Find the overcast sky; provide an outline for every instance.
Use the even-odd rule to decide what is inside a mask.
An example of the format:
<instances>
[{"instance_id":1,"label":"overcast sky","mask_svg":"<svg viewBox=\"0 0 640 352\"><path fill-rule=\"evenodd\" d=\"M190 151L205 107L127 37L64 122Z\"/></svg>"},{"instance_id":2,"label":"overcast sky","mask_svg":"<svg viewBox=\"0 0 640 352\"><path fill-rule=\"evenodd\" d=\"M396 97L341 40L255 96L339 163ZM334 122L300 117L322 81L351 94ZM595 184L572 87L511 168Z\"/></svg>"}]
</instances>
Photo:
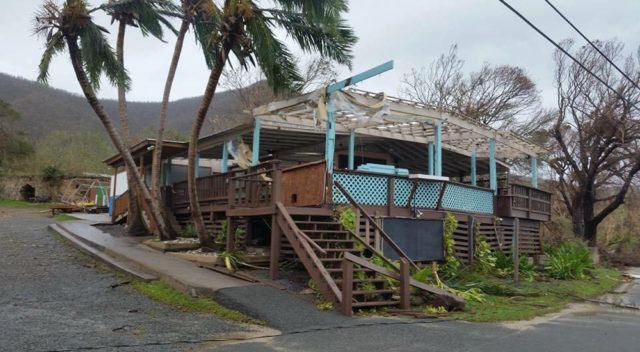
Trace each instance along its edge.
<instances>
[{"instance_id":1,"label":"overcast sky","mask_svg":"<svg viewBox=\"0 0 640 352\"><path fill-rule=\"evenodd\" d=\"M497 0L351 0L347 19L360 39L354 50L355 59L353 74L392 59L396 62L394 70L360 84L359 88L397 95L401 76L413 67L425 66L455 43L459 44L459 56L465 60L467 70L475 70L484 62L515 65L525 68L537 84L547 106L554 105L552 46L512 13ZM640 42L640 0L553 0L554 4L591 39L617 39L625 43L627 51L635 51ZM37 67L43 48L42 40L32 35L32 16L42 0L2 0L3 4L0 14L0 72L35 80L37 74ZM168 44L142 37L138 32L129 30L125 49L125 62L133 80L128 100L149 101L160 100L173 45L173 37L168 37ZM198 48L190 36L185 45L172 92L172 99L202 95L208 73ZM581 43L577 36L543 0L510 0L509 2L554 39L575 38ZM55 57L51 70L50 86L81 93L66 55ZM96 21L110 28L113 41L117 30L105 16L98 16ZM116 98L116 90L104 83L99 96ZM340 73L346 78L351 72L343 68ZM89 1L94 5L101 2Z\"/></svg>"}]
</instances>

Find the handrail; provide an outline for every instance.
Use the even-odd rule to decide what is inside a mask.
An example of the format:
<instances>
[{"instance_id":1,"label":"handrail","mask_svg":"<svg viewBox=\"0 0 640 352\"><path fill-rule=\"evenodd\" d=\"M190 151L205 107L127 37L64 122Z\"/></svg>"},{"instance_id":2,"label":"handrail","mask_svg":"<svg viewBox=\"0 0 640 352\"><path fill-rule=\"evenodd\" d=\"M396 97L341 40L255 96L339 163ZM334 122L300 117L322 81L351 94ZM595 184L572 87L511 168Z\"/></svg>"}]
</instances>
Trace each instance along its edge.
<instances>
[{"instance_id":1,"label":"handrail","mask_svg":"<svg viewBox=\"0 0 640 352\"><path fill-rule=\"evenodd\" d=\"M294 231L300 237L306 241L318 251L325 255L328 253L314 241L309 238L304 232L299 229L284 206L281 202L276 202L276 206L289 225Z\"/></svg>"},{"instance_id":2,"label":"handrail","mask_svg":"<svg viewBox=\"0 0 640 352\"><path fill-rule=\"evenodd\" d=\"M349 261L362 267L373 271L377 273L399 281L401 280L401 274L389 270L374 264L364 259L347 252L344 253L343 260ZM418 288L437 295L441 295L449 297L460 303L464 303L464 299L446 290L431 286L409 277L409 284L414 287Z\"/></svg>"},{"instance_id":3,"label":"handrail","mask_svg":"<svg viewBox=\"0 0 640 352\"><path fill-rule=\"evenodd\" d=\"M364 239L360 236L354 232L348 229L346 230L360 243L363 245L370 251L374 254L381 258L384 262L394 268L396 271L399 270L393 262L378 251L372 246Z\"/></svg>"},{"instance_id":4,"label":"handrail","mask_svg":"<svg viewBox=\"0 0 640 352\"><path fill-rule=\"evenodd\" d=\"M352 205L358 208L358 209L367 219L380 233L387 242L396 252L400 257L407 259L410 264L415 268L418 269L418 267L404 252L391 238L373 218L366 212L362 206L355 201L355 200L349 193L338 181L334 180L333 183L343 194L349 201Z\"/></svg>"}]
</instances>

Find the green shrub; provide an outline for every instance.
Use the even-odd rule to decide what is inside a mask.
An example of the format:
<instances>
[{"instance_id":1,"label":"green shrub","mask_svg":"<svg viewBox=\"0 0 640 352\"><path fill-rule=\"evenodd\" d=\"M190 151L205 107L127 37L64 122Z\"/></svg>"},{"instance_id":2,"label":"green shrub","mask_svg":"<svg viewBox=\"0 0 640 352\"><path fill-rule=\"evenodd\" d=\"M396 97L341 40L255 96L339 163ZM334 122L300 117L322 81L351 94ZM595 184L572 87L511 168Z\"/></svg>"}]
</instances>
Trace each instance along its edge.
<instances>
[{"instance_id":1,"label":"green shrub","mask_svg":"<svg viewBox=\"0 0 640 352\"><path fill-rule=\"evenodd\" d=\"M43 176L44 180L49 181L54 181L59 179L63 177L64 175L61 169L54 165L50 165L43 168L42 173L43 171Z\"/></svg>"},{"instance_id":2,"label":"green shrub","mask_svg":"<svg viewBox=\"0 0 640 352\"><path fill-rule=\"evenodd\" d=\"M356 231L356 216L352 208L346 208L345 210L341 211L339 217L339 221L344 228L349 230L355 233Z\"/></svg>"},{"instance_id":3,"label":"green shrub","mask_svg":"<svg viewBox=\"0 0 640 352\"><path fill-rule=\"evenodd\" d=\"M238 248L242 249L246 247L245 236L245 232L243 228L241 227L237 227L235 231L235 242L236 248Z\"/></svg>"},{"instance_id":4,"label":"green shrub","mask_svg":"<svg viewBox=\"0 0 640 352\"><path fill-rule=\"evenodd\" d=\"M546 268L549 272L549 275L554 278L563 280L572 279L581 279L585 278L586 271L594 266L589 249L584 244L577 242L564 242L556 248L552 249L547 253L548 257Z\"/></svg>"},{"instance_id":5,"label":"green shrub","mask_svg":"<svg viewBox=\"0 0 640 352\"><path fill-rule=\"evenodd\" d=\"M179 235L181 236L179 237L192 238L196 238L197 236L197 232L194 225L194 224L189 223L191 224L188 224L183 228L182 229Z\"/></svg>"},{"instance_id":6,"label":"green shrub","mask_svg":"<svg viewBox=\"0 0 640 352\"><path fill-rule=\"evenodd\" d=\"M513 257L507 255L501 251L496 251L495 259L496 257L495 267L499 276L509 276L513 275L514 269ZM537 269L535 265L528 260L530 259L526 256L520 256L518 268L519 268L519 276L526 281L533 281L533 280L537 274Z\"/></svg>"},{"instance_id":7,"label":"green shrub","mask_svg":"<svg viewBox=\"0 0 640 352\"><path fill-rule=\"evenodd\" d=\"M476 264L475 268L483 273L493 273L496 266L496 256L492 253L489 245L486 240L486 236L480 235L476 237L474 248L474 257L476 261L475 264Z\"/></svg>"},{"instance_id":8,"label":"green shrub","mask_svg":"<svg viewBox=\"0 0 640 352\"><path fill-rule=\"evenodd\" d=\"M224 242L226 241L227 225L227 220L223 220L222 222L221 220L221 232L217 235L216 240L216 242Z\"/></svg>"}]
</instances>

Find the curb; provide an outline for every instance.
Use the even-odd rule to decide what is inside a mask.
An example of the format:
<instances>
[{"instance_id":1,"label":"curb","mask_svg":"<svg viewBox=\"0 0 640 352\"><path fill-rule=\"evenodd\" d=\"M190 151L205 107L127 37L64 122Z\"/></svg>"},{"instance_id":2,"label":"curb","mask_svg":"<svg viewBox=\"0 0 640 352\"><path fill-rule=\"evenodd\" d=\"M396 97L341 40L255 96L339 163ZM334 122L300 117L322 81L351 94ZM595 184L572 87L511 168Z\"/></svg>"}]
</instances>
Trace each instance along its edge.
<instances>
[{"instance_id":1,"label":"curb","mask_svg":"<svg viewBox=\"0 0 640 352\"><path fill-rule=\"evenodd\" d=\"M158 277L138 269L123 261L101 250L98 245L92 246L77 237L63 227L56 223L54 224L48 225L48 229L64 238L75 248L87 254L96 260L98 260L113 269L141 280L146 281L156 280Z\"/></svg>"}]
</instances>

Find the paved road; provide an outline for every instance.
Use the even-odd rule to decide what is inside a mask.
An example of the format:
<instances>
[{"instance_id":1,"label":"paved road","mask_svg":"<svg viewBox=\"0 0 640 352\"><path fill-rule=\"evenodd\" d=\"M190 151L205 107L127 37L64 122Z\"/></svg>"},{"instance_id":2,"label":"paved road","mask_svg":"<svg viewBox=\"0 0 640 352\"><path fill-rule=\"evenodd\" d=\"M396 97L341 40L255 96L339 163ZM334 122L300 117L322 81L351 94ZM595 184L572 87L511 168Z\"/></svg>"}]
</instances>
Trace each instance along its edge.
<instances>
[{"instance_id":1,"label":"paved road","mask_svg":"<svg viewBox=\"0 0 640 352\"><path fill-rule=\"evenodd\" d=\"M100 271L74 249L60 242L47 232L46 225L53 220L32 211L0 210L0 351L29 351L66 350L95 346L140 345L122 350L143 351L154 351L192 349L194 345L170 344L175 341L205 339L249 330L248 326L223 321L210 315L185 313L150 299L124 285L111 290L110 286L122 281L115 276ZM170 342L166 345L143 346L154 342Z\"/></svg>"},{"instance_id":2,"label":"paved road","mask_svg":"<svg viewBox=\"0 0 640 352\"><path fill-rule=\"evenodd\" d=\"M276 315L282 319L271 322L283 332L276 337L254 338L244 341L191 344L182 344L177 341L218 338L229 339L230 335L255 336L264 332L246 333L248 327L219 320L212 316L184 313L150 300L125 286L110 290L109 285L119 282L117 278L94 268L74 250L58 242L44 228L51 220L39 215L22 214L3 215L0 208L0 351L63 350L79 350L83 347L110 346L107 350L142 351L184 350L243 351L492 351L542 352L547 351L610 351L623 352L640 350L640 312L590 305L577 306L576 311L514 324L477 324L453 321L384 319L345 319L329 315L319 318L313 314L296 312L299 316ZM274 315L273 311L282 309L286 302L274 305L272 301L253 313L260 315ZM625 297L623 301L640 303L640 286L635 285ZM253 292L246 295L256 294L269 296L269 292ZM149 345L156 342L168 342L163 345ZM137 346L116 348L124 344Z\"/></svg>"}]
</instances>

